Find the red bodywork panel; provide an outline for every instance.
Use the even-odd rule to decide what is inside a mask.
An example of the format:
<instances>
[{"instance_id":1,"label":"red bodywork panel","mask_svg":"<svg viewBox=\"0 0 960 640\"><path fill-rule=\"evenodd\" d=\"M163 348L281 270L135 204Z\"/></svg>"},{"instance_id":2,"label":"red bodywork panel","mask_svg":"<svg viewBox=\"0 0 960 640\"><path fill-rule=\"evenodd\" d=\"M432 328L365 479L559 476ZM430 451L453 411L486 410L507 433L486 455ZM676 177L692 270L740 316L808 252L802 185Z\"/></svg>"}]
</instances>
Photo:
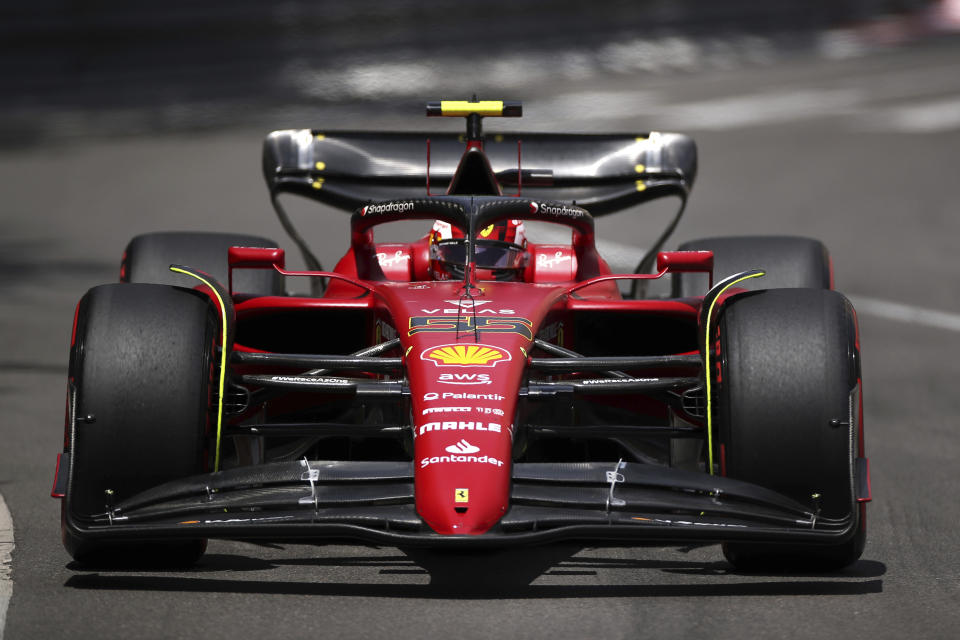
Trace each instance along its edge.
<instances>
[{"instance_id":1,"label":"red bodywork panel","mask_svg":"<svg viewBox=\"0 0 960 640\"><path fill-rule=\"evenodd\" d=\"M522 387L533 339L545 324L548 314L569 317L579 311L624 311L695 320L700 300L623 300L612 279L585 286L575 280L577 261L574 245L528 245L530 259L524 274L526 282L483 282L467 297L463 281L426 281L427 239L407 244L379 244L363 254L375 256L385 280L362 282L363 288L348 281L357 278L356 254L351 248L334 269L343 279L331 279L324 298L260 297L237 303L238 322L285 309L368 309L370 318L383 318L400 340L410 393L414 439L415 496L417 512L436 533L477 535L486 532L509 510L511 463L518 388ZM597 259L597 278L609 278L610 271L602 259ZM381 322L376 323L375 341L386 341ZM236 350L257 351L238 343ZM682 268L690 265L675 258L674 263Z\"/></svg>"},{"instance_id":2,"label":"red bodywork panel","mask_svg":"<svg viewBox=\"0 0 960 640\"><path fill-rule=\"evenodd\" d=\"M415 436L415 490L417 511L436 532L447 534L483 534L507 511L510 484L512 440L517 397L532 340L546 313L563 293L559 286L534 290L524 283L483 283L480 294L473 299L461 295L461 282L432 282L419 285L384 285L381 289L385 303L396 324L405 357L411 395Z\"/></svg>"}]
</instances>

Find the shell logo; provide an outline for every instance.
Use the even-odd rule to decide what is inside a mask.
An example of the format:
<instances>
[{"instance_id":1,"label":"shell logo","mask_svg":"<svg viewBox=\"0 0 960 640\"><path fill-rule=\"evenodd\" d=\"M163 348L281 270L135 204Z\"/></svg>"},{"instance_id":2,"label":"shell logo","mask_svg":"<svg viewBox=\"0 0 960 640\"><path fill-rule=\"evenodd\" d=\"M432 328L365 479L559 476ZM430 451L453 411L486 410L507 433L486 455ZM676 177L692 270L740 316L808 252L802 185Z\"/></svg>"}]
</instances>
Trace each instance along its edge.
<instances>
[{"instance_id":1,"label":"shell logo","mask_svg":"<svg viewBox=\"0 0 960 640\"><path fill-rule=\"evenodd\" d=\"M479 344L450 344L426 349L421 355L422 360L431 361L437 366L494 367L497 363L510 361L511 357L508 351L495 346Z\"/></svg>"}]
</instances>

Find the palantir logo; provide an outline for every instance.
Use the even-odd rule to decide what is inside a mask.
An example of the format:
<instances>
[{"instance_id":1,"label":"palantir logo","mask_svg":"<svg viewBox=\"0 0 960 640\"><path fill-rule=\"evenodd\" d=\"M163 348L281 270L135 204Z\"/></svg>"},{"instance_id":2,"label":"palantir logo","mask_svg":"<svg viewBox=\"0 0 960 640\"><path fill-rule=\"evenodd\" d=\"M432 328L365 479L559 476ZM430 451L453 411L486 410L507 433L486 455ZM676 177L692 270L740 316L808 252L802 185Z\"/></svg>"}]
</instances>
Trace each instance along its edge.
<instances>
[{"instance_id":1,"label":"palantir logo","mask_svg":"<svg viewBox=\"0 0 960 640\"><path fill-rule=\"evenodd\" d=\"M455 454L472 454L480 451L479 447L474 446L464 439L462 439L457 443L444 448L448 453Z\"/></svg>"}]
</instances>

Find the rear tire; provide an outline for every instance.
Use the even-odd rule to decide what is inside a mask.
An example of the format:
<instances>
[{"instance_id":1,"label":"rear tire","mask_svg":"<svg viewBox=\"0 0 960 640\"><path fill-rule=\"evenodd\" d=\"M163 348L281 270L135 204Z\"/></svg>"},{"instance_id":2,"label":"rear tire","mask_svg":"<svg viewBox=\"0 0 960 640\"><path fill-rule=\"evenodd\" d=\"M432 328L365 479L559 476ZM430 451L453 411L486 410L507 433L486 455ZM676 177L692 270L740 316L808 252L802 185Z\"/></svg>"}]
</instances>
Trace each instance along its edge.
<instances>
[{"instance_id":1,"label":"rear tire","mask_svg":"<svg viewBox=\"0 0 960 640\"><path fill-rule=\"evenodd\" d=\"M809 238L792 236L733 236L699 239L680 244L679 250L709 250L714 252L714 283L731 275L752 269L763 269L767 274L762 278L747 280L736 286L748 289L807 288L832 289L832 270L828 251L821 241ZM709 280L706 274L690 273L680 273L673 276L674 297L702 296L707 292Z\"/></svg>"},{"instance_id":2,"label":"rear tire","mask_svg":"<svg viewBox=\"0 0 960 640\"><path fill-rule=\"evenodd\" d=\"M239 234L191 232L158 232L139 235L130 240L124 253L121 269L121 281L133 283L150 283L189 286L184 276L169 270L170 264L178 264L198 269L212 276L226 287L229 279L228 250L231 246L264 247L276 247L280 245L268 238ZM283 276L273 270L257 269L238 269L234 271L233 290L238 293L260 296L284 295L284 285Z\"/></svg>"},{"instance_id":3,"label":"rear tire","mask_svg":"<svg viewBox=\"0 0 960 640\"><path fill-rule=\"evenodd\" d=\"M718 323L720 375L717 413L723 468L727 476L764 486L812 507L814 494L819 494L820 518L858 517L863 511L854 501L854 463L860 419L858 398L860 377L854 312L848 300L837 292L813 289L777 289L739 295L725 304ZM836 545L810 545L733 542L724 544L724 555L736 568L752 570L761 568L817 570L833 570L849 565L860 557L865 541L865 521L860 518L854 537Z\"/></svg>"},{"instance_id":4,"label":"rear tire","mask_svg":"<svg viewBox=\"0 0 960 640\"><path fill-rule=\"evenodd\" d=\"M192 290L153 284L110 284L92 288L80 302L69 373L75 392L76 420L71 443L71 473L62 509L78 522L106 511L108 489L114 504L160 483L203 472L215 368L214 354L219 321L207 297ZM194 540L138 545L85 539L63 522L63 544L76 560L89 563L116 562L184 565L193 563L204 552L205 540Z\"/></svg>"}]
</instances>

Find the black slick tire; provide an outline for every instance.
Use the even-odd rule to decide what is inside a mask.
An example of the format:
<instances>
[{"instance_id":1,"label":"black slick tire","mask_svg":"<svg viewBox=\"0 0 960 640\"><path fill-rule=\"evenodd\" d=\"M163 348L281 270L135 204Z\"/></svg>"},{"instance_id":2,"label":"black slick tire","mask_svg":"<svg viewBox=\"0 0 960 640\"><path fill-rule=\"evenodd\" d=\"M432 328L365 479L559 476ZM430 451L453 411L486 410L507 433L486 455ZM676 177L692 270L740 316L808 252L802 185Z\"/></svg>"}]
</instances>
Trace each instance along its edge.
<instances>
[{"instance_id":1,"label":"black slick tire","mask_svg":"<svg viewBox=\"0 0 960 640\"><path fill-rule=\"evenodd\" d=\"M831 264L827 249L820 241L810 238L794 236L733 236L698 239L681 244L678 250L708 250L714 252L714 283L731 275L752 269L763 269L766 273L765 277L745 281L737 286L749 289L798 288L812 288L827 289L832 288ZM673 276L673 296L678 297L704 296L708 289L708 278L706 274L690 273L680 273Z\"/></svg>"},{"instance_id":2,"label":"black slick tire","mask_svg":"<svg viewBox=\"0 0 960 640\"><path fill-rule=\"evenodd\" d=\"M194 540L143 545L104 542L83 537L65 523L68 516L80 523L96 514L104 514L110 501L114 504L160 483L204 472L214 377L216 373L215 346L220 323L207 297L192 290L156 284L109 284L90 289L79 304L76 335L71 353L69 375L76 406L70 442L71 464L70 477L63 505L63 543L73 558L83 563L190 564L202 554L206 541Z\"/></svg>"},{"instance_id":3,"label":"black slick tire","mask_svg":"<svg viewBox=\"0 0 960 640\"><path fill-rule=\"evenodd\" d=\"M231 246L264 247L279 247L276 242L267 238L241 234L193 232L156 232L135 236L126 246L121 267L121 282L167 284L192 287L196 283L188 283L186 276L169 271L170 264L180 264L198 269L212 276L226 287L229 279L228 250ZM258 296L284 295L283 276L272 270L237 269L234 273L233 292Z\"/></svg>"},{"instance_id":4,"label":"black slick tire","mask_svg":"<svg viewBox=\"0 0 960 640\"><path fill-rule=\"evenodd\" d=\"M865 523L854 500L854 464L859 423L859 354L857 350L855 316L849 301L838 292L819 289L776 289L740 294L723 306L718 325L720 375L715 416L718 420L721 467L728 477L759 484L819 510L819 518L853 518L858 524L853 537L834 545L811 545L732 542L724 544L724 556L738 568L746 570L771 569L836 570L857 561L865 543Z\"/></svg>"}]
</instances>

